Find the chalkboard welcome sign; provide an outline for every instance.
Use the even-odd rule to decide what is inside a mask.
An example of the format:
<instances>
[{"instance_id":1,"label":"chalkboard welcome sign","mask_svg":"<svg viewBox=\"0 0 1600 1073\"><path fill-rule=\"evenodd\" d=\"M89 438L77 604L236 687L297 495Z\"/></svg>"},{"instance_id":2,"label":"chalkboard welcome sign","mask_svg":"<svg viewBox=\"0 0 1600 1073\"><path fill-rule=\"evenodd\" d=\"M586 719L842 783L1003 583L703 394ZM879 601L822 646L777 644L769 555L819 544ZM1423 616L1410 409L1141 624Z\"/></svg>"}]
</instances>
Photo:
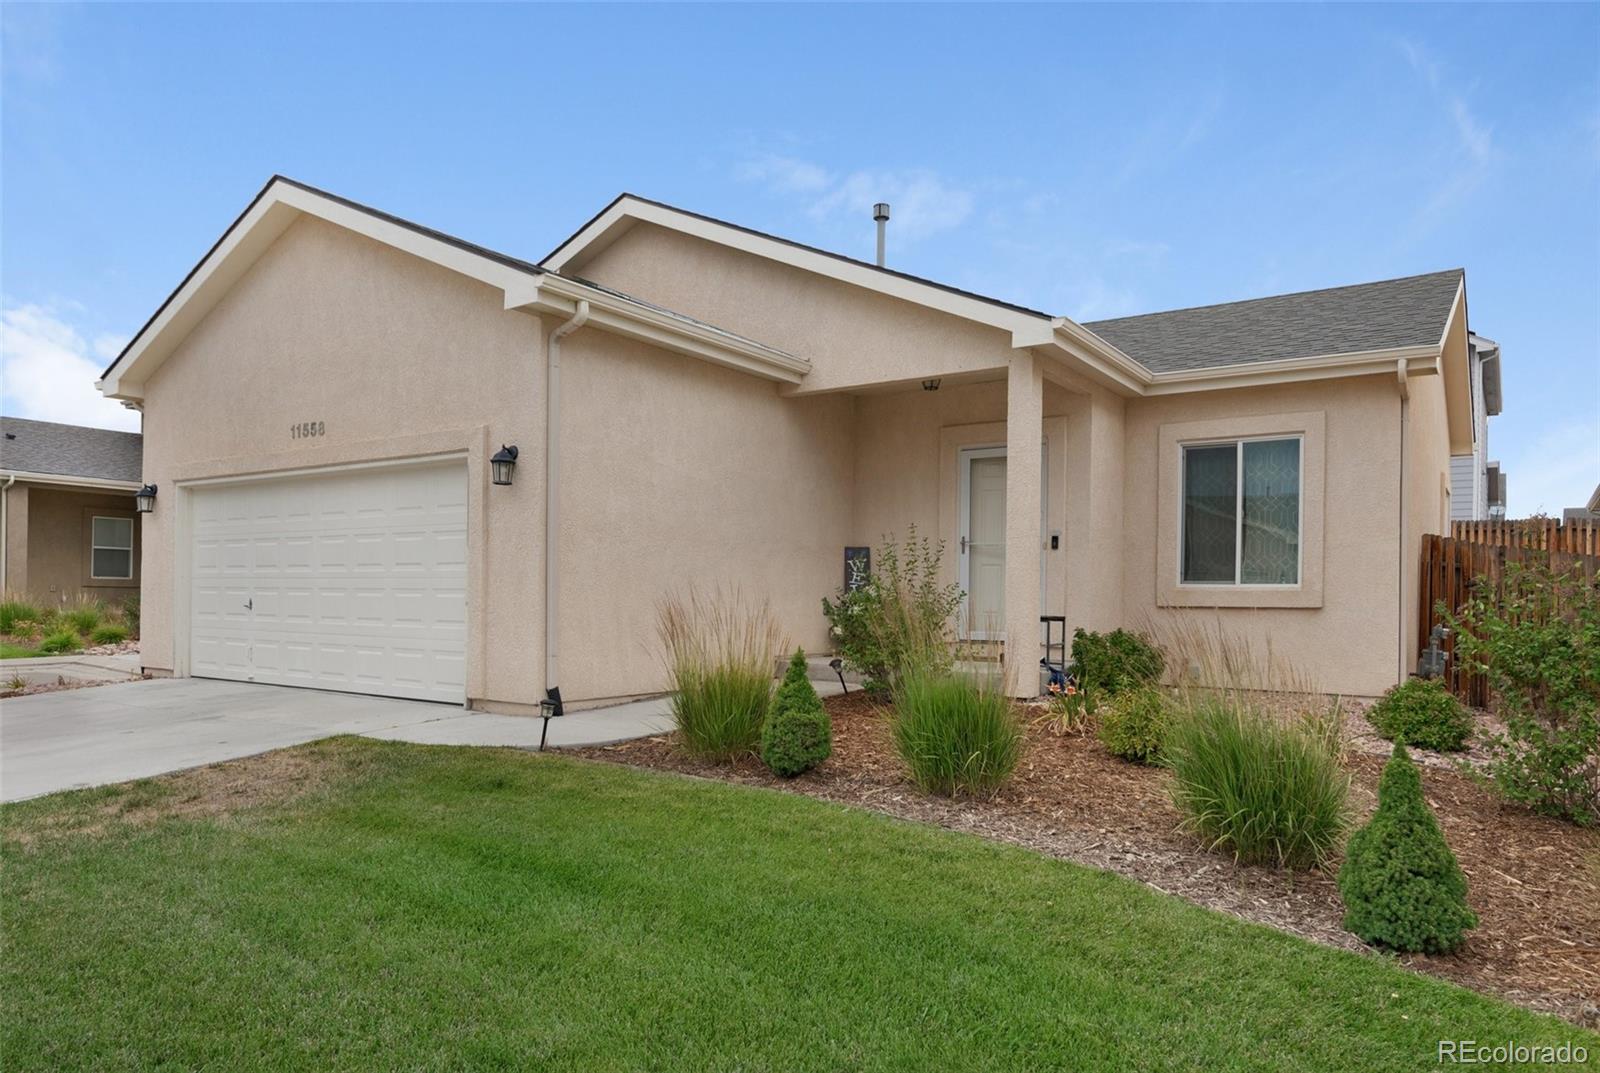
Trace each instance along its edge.
<instances>
[{"instance_id":1,"label":"chalkboard welcome sign","mask_svg":"<svg viewBox=\"0 0 1600 1073\"><path fill-rule=\"evenodd\" d=\"M870 547L844 547L844 590L849 591L856 591L864 586L870 573Z\"/></svg>"}]
</instances>

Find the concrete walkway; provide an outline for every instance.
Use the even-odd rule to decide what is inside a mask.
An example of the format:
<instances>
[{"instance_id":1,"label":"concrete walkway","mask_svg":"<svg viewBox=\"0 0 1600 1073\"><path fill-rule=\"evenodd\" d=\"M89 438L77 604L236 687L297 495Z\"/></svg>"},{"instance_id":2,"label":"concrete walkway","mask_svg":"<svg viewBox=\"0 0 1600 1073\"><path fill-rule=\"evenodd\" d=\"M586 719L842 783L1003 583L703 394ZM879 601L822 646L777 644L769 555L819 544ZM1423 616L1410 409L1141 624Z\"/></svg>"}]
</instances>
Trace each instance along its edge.
<instances>
[{"instance_id":1,"label":"concrete walkway","mask_svg":"<svg viewBox=\"0 0 1600 1073\"><path fill-rule=\"evenodd\" d=\"M11 801L63 790L126 781L247 756L343 733L415 743L537 748L542 719L484 714L440 704L264 685L196 679L156 679L32 695L0 702L0 800ZM573 713L550 722L549 739L551 747L601 744L669 731L674 726L666 697Z\"/></svg>"},{"instance_id":2,"label":"concrete walkway","mask_svg":"<svg viewBox=\"0 0 1600 1073\"><path fill-rule=\"evenodd\" d=\"M113 655L99 655L79 654L10 659L0 662L0 676L7 680L13 677L19 677L30 683L54 682L59 678L75 681L113 682L134 680L140 677L139 653L132 652Z\"/></svg>"}]
</instances>

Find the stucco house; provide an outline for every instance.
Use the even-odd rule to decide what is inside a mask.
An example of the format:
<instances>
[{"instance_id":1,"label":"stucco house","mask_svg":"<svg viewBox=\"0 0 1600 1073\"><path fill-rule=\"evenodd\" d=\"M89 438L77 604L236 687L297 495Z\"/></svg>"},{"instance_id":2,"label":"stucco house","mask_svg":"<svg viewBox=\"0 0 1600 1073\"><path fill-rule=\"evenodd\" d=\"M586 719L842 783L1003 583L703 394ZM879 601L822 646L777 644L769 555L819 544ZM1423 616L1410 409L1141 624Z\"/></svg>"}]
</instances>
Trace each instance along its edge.
<instances>
[{"instance_id":1,"label":"stucco house","mask_svg":"<svg viewBox=\"0 0 1600 1073\"><path fill-rule=\"evenodd\" d=\"M1473 449L1465 275L1462 270L1087 324L990 298L624 194L537 263L509 257L284 178L272 179L104 373L99 389L144 411L144 478L157 493L143 521L143 662L153 674L201 675L418 697L524 714L558 685L567 703L652 693L665 685L653 638L656 599L688 584L739 586L768 598L797 644L829 650L819 599L840 587L844 552L915 525L947 542L949 575L969 592L965 629L1010 641L1012 667L1034 668L1041 613L1092 628L1165 625L1195 615L1291 656L1330 690L1376 694L1413 667L1419 538L1447 524L1451 456Z\"/></svg>"},{"instance_id":2,"label":"stucco house","mask_svg":"<svg viewBox=\"0 0 1600 1073\"><path fill-rule=\"evenodd\" d=\"M135 493L141 486L141 438L140 434L0 416L0 591L56 605L83 599L118 602L139 592L141 555L140 530L135 518Z\"/></svg>"}]
</instances>

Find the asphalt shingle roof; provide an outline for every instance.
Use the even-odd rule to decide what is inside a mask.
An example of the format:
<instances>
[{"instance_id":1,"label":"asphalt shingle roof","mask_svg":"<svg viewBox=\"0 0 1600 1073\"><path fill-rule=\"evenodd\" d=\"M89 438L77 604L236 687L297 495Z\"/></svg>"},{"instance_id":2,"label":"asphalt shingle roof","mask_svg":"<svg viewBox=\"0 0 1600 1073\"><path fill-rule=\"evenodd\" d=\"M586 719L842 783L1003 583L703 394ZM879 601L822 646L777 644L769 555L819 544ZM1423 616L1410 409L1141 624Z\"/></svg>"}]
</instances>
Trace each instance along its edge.
<instances>
[{"instance_id":1,"label":"asphalt shingle roof","mask_svg":"<svg viewBox=\"0 0 1600 1073\"><path fill-rule=\"evenodd\" d=\"M141 434L0 416L0 470L126 481L140 481L142 470L142 438Z\"/></svg>"},{"instance_id":2,"label":"asphalt shingle roof","mask_svg":"<svg viewBox=\"0 0 1600 1073\"><path fill-rule=\"evenodd\" d=\"M1425 275L1178 310L1088 322L1084 326L1157 374L1223 366L1438 343L1464 273L1459 268Z\"/></svg>"}]
</instances>

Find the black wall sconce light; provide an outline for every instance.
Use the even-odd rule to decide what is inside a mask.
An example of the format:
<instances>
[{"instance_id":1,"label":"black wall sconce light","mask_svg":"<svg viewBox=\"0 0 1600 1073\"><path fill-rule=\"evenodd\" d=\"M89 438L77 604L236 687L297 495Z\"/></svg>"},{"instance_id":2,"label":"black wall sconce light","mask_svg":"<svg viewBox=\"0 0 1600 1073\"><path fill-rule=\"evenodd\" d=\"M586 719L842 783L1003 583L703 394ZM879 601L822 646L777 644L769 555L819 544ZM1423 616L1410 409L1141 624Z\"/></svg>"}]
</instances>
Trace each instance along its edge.
<instances>
[{"instance_id":1,"label":"black wall sconce light","mask_svg":"<svg viewBox=\"0 0 1600 1073\"><path fill-rule=\"evenodd\" d=\"M134 494L136 513L146 514L152 512L157 494L157 486L153 484L146 484Z\"/></svg>"},{"instance_id":2,"label":"black wall sconce light","mask_svg":"<svg viewBox=\"0 0 1600 1073\"><path fill-rule=\"evenodd\" d=\"M940 377L921 380L921 387L926 391L937 391L942 383Z\"/></svg>"},{"instance_id":3,"label":"black wall sconce light","mask_svg":"<svg viewBox=\"0 0 1600 1073\"><path fill-rule=\"evenodd\" d=\"M510 486L513 482L513 472L518 456L518 447L504 445L490 459L492 483L499 486Z\"/></svg>"}]
</instances>

